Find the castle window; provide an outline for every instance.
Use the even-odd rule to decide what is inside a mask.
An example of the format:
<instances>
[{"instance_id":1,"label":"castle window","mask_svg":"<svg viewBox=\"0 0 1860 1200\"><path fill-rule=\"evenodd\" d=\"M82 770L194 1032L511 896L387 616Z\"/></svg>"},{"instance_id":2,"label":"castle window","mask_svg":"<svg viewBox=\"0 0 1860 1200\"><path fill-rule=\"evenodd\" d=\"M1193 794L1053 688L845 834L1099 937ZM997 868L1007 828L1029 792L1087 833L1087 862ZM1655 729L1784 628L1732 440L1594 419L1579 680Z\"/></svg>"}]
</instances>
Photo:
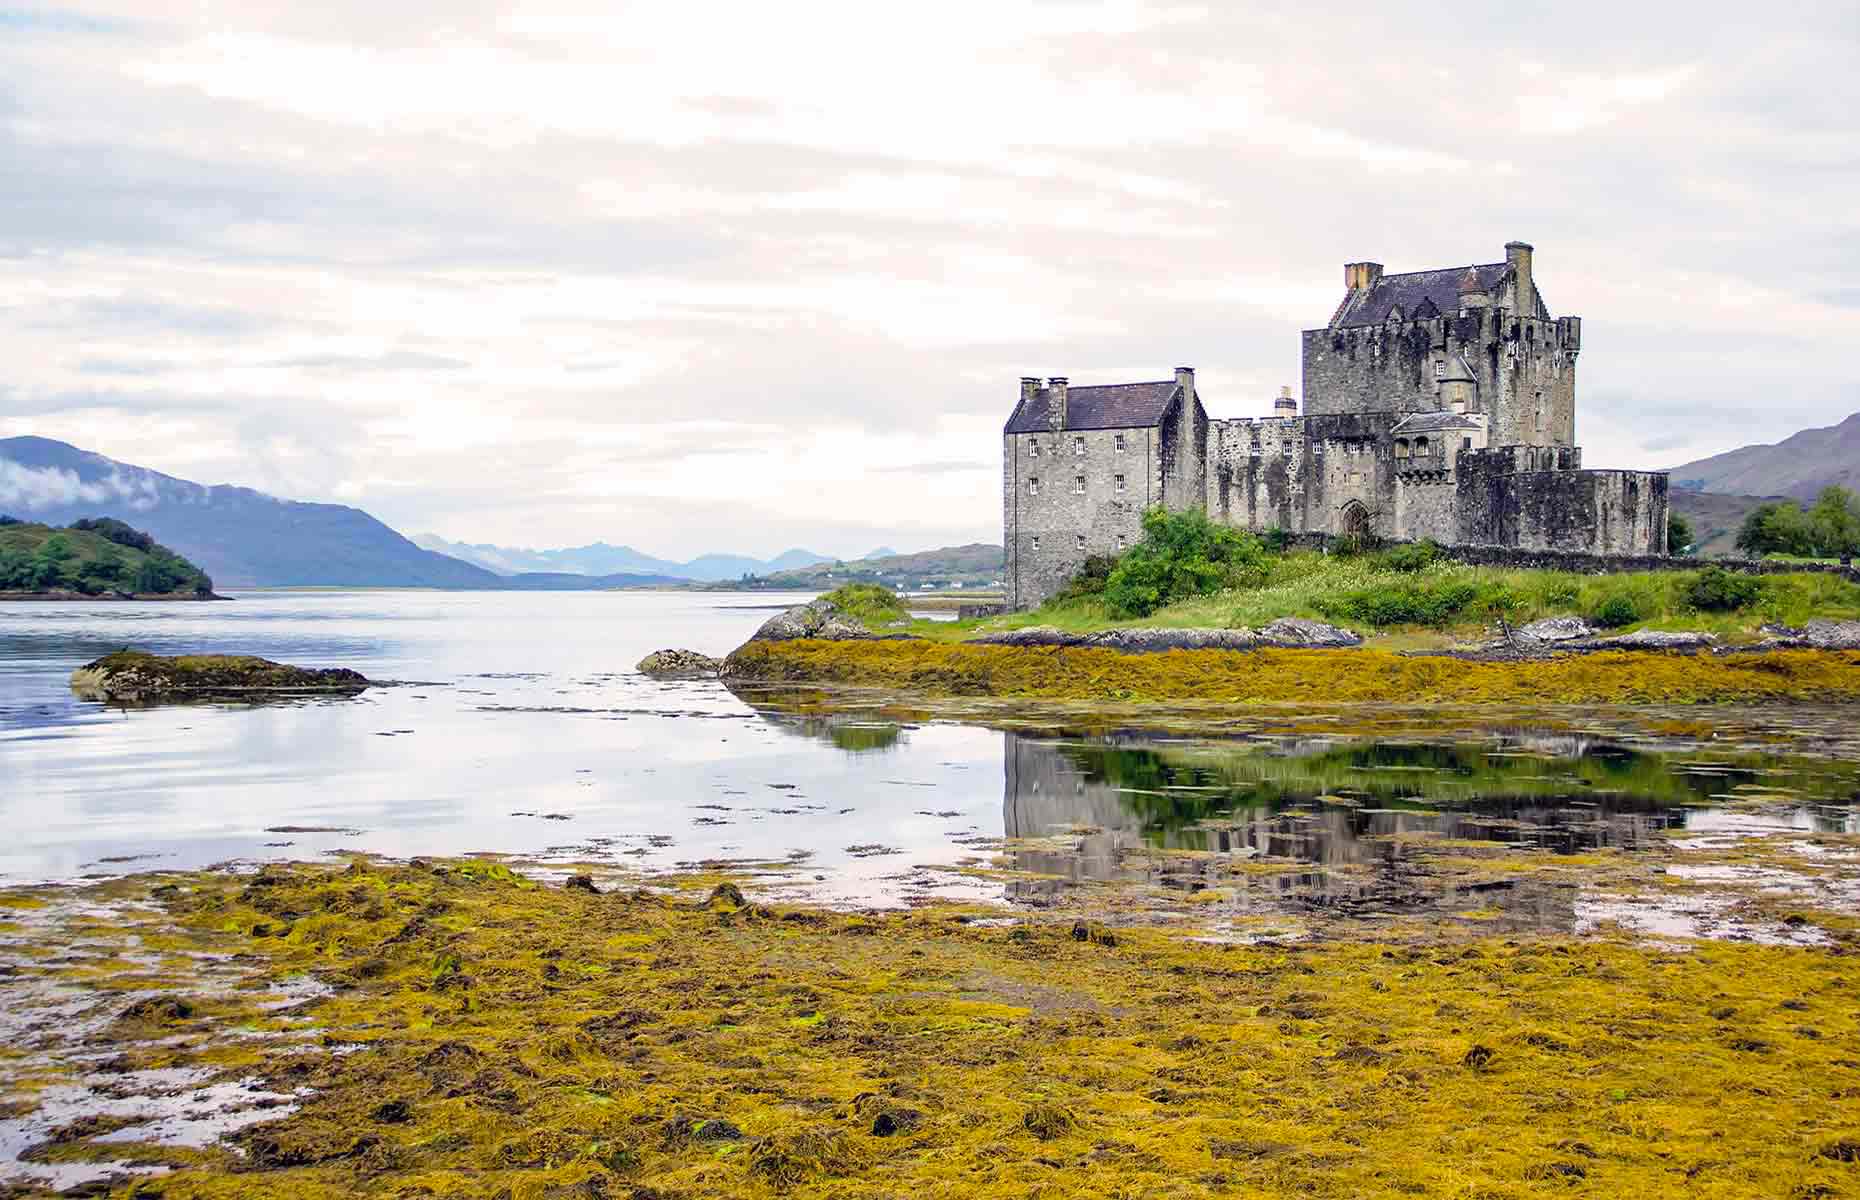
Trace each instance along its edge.
<instances>
[{"instance_id":1,"label":"castle window","mask_svg":"<svg viewBox=\"0 0 1860 1200\"><path fill-rule=\"evenodd\" d=\"M1039 458L1041 452L1040 445L1037 440L1029 440L1028 447L1029 457Z\"/></svg>"},{"instance_id":2,"label":"castle window","mask_svg":"<svg viewBox=\"0 0 1860 1200\"><path fill-rule=\"evenodd\" d=\"M1030 494L1038 495L1039 490L1039 481L1037 477L1029 477L1028 482L1028 489Z\"/></svg>"},{"instance_id":3,"label":"castle window","mask_svg":"<svg viewBox=\"0 0 1860 1200\"><path fill-rule=\"evenodd\" d=\"M1422 437L1415 439L1414 446L1414 454L1417 456L1423 456L1429 453L1429 444L1427 438Z\"/></svg>"},{"instance_id":4,"label":"castle window","mask_svg":"<svg viewBox=\"0 0 1860 1200\"><path fill-rule=\"evenodd\" d=\"M1083 456L1086 452L1086 442L1084 437L1074 437L1074 450L1075 456Z\"/></svg>"},{"instance_id":5,"label":"castle window","mask_svg":"<svg viewBox=\"0 0 1860 1200\"><path fill-rule=\"evenodd\" d=\"M1030 539L1030 546L1031 550L1036 552L1040 550L1040 537L1036 535Z\"/></svg>"},{"instance_id":6,"label":"castle window","mask_svg":"<svg viewBox=\"0 0 1860 1200\"><path fill-rule=\"evenodd\" d=\"M1394 448L1394 456L1398 459L1405 459L1409 457L1409 442L1405 439L1397 439Z\"/></svg>"},{"instance_id":7,"label":"castle window","mask_svg":"<svg viewBox=\"0 0 1860 1200\"><path fill-rule=\"evenodd\" d=\"M1126 449L1125 435L1121 433L1114 434L1114 451L1122 454Z\"/></svg>"},{"instance_id":8,"label":"castle window","mask_svg":"<svg viewBox=\"0 0 1860 1200\"><path fill-rule=\"evenodd\" d=\"M1470 451L1473 447L1473 440L1469 437L1464 437L1462 440L1462 450Z\"/></svg>"},{"instance_id":9,"label":"castle window","mask_svg":"<svg viewBox=\"0 0 1860 1200\"><path fill-rule=\"evenodd\" d=\"M1121 552L1126 549L1127 541L1126 537L1122 535L1118 535L1115 540L1116 549Z\"/></svg>"},{"instance_id":10,"label":"castle window","mask_svg":"<svg viewBox=\"0 0 1860 1200\"><path fill-rule=\"evenodd\" d=\"M1086 490L1086 477L1082 475L1075 476L1073 491L1076 494L1084 494Z\"/></svg>"},{"instance_id":11,"label":"castle window","mask_svg":"<svg viewBox=\"0 0 1860 1200\"><path fill-rule=\"evenodd\" d=\"M1080 533L1076 538L1076 548L1081 551L1086 550L1086 536Z\"/></svg>"},{"instance_id":12,"label":"castle window","mask_svg":"<svg viewBox=\"0 0 1860 1200\"><path fill-rule=\"evenodd\" d=\"M1125 492L1126 488L1126 477L1122 474L1118 474L1114 476L1115 482L1115 490L1119 493Z\"/></svg>"},{"instance_id":13,"label":"castle window","mask_svg":"<svg viewBox=\"0 0 1860 1200\"><path fill-rule=\"evenodd\" d=\"M1435 360L1433 364L1433 371L1434 377L1437 381L1443 379L1445 365L1443 360Z\"/></svg>"}]
</instances>

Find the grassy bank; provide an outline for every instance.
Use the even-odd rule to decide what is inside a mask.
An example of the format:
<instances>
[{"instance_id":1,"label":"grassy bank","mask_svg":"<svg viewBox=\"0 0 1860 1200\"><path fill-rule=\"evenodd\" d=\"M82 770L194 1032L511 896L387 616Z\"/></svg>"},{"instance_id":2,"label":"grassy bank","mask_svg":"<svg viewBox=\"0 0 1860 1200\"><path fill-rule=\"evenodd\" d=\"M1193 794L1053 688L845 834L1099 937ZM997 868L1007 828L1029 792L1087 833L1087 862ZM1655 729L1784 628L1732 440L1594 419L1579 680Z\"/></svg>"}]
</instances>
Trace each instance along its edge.
<instances>
[{"instance_id":1,"label":"grassy bank","mask_svg":"<svg viewBox=\"0 0 1860 1200\"><path fill-rule=\"evenodd\" d=\"M114 1072L185 1066L299 1090L288 1114L234 1135L240 1151L96 1142L122 1121L77 1121L27 1154L43 1163L135 1159L175 1170L114 1194L202 1198L395 1196L548 1198L881 1197L1541 1196L1596 1195L1832 1196L1847 1192L1860 1172L1860 1094L1852 1086L1854 966L1825 951L1719 943L1670 954L1607 938L1437 940L1412 930L1373 942L1222 948L1168 932L1035 923L979 929L953 908L877 917L743 906L727 887L707 901L543 889L482 863L435 867L268 868L257 877L170 876L145 908L108 907L151 898L147 883L115 886L80 918L94 948L134 931L133 959L59 958L52 940L29 975L95 991L106 1022L85 1050L111 1054ZM63 1082L55 1061L7 1055L7 1112L31 1114L39 1089ZM199 960L237 953L251 986L219 995L192 991ZM267 989L309 976L337 989L285 1010L261 1008ZM22 921L43 900L16 892L5 899Z\"/></svg>"},{"instance_id":2,"label":"grassy bank","mask_svg":"<svg viewBox=\"0 0 1860 1200\"><path fill-rule=\"evenodd\" d=\"M927 641L823 641L751 642L730 656L731 678L768 683L844 684L934 695L1100 700L1325 703L1380 702L1445 703L1688 704L1735 701L1860 699L1860 652L1791 651L1745 656L1674 656L1609 652L1532 662L1475 662L1443 657L1408 657L1381 650L1174 651L1157 654L1126 654L1107 649L997 646Z\"/></svg>"},{"instance_id":3,"label":"grassy bank","mask_svg":"<svg viewBox=\"0 0 1860 1200\"><path fill-rule=\"evenodd\" d=\"M1711 632L1732 639L1753 637L1766 622L1797 626L1812 618L1860 619L1860 585L1827 574L1809 573L1734 577L1735 595L1705 595L1706 570L1600 575L1462 565L1444 560L1406 570L1388 555L1326 556L1312 551L1270 555L1258 582L1177 600L1144 617L1118 616L1098 594L1055 601L1037 610L978 621L915 624L911 631L942 641L960 640L984 632L1044 625L1080 633L1120 627L1261 627L1282 616L1329 620L1374 637L1436 642L1482 633L1502 618L1516 625L1545 617L1578 616L1621 633L1641 628Z\"/></svg>"}]
</instances>

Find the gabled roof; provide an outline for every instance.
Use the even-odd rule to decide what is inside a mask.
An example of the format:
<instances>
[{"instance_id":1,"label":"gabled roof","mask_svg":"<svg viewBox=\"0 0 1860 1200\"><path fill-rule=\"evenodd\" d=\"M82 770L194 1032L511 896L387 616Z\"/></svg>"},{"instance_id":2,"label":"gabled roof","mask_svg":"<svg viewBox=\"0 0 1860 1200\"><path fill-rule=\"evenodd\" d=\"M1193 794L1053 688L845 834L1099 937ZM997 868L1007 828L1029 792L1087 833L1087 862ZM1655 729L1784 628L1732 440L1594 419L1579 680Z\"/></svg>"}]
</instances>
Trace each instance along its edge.
<instances>
[{"instance_id":1,"label":"gabled roof","mask_svg":"<svg viewBox=\"0 0 1860 1200\"><path fill-rule=\"evenodd\" d=\"M1464 414L1449 412L1431 412L1411 415L1399 423L1391 430L1392 434L1401 435L1459 430L1475 430L1482 427L1478 422Z\"/></svg>"},{"instance_id":2,"label":"gabled roof","mask_svg":"<svg viewBox=\"0 0 1860 1200\"><path fill-rule=\"evenodd\" d=\"M1099 386L1069 387L1067 397L1065 430L1078 430L1152 427L1160 423L1178 390L1178 384L1172 380ZM1043 432L1048 429L1050 388L1040 388L1032 397L1019 403L1007 424L1005 433Z\"/></svg>"},{"instance_id":3,"label":"gabled roof","mask_svg":"<svg viewBox=\"0 0 1860 1200\"><path fill-rule=\"evenodd\" d=\"M1347 326L1378 324L1399 308L1401 319L1415 319L1424 305L1430 304L1439 313L1457 313L1460 307L1459 297L1463 291L1490 292L1498 286L1509 269L1508 262L1384 275L1365 293L1351 292L1333 324Z\"/></svg>"}]
</instances>

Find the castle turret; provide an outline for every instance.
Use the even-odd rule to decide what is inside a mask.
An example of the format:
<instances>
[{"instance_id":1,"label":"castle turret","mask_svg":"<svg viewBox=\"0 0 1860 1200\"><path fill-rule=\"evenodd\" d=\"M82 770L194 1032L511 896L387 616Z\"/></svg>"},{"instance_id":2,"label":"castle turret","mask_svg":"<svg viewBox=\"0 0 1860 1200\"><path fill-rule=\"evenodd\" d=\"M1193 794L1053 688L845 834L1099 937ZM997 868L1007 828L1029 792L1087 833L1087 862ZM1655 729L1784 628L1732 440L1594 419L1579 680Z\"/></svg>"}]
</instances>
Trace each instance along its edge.
<instances>
[{"instance_id":1,"label":"castle turret","mask_svg":"<svg viewBox=\"0 0 1860 1200\"><path fill-rule=\"evenodd\" d=\"M1449 355L1439 380L1441 387L1440 393L1443 406L1454 413L1464 414L1477 408L1477 379L1461 354L1455 353Z\"/></svg>"},{"instance_id":2,"label":"castle turret","mask_svg":"<svg viewBox=\"0 0 1860 1200\"><path fill-rule=\"evenodd\" d=\"M1298 402L1292 397L1292 390L1290 386L1281 386L1280 394L1274 403L1274 415L1278 417L1295 417L1298 412Z\"/></svg>"}]
</instances>

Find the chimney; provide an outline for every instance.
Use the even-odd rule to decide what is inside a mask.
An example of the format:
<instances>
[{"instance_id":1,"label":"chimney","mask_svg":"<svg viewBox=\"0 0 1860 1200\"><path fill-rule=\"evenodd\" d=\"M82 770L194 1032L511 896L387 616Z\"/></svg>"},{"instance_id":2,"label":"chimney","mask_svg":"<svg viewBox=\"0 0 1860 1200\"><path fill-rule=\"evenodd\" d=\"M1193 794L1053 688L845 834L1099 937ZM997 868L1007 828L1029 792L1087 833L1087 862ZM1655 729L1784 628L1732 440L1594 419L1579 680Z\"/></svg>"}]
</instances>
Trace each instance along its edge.
<instances>
[{"instance_id":1,"label":"chimney","mask_svg":"<svg viewBox=\"0 0 1860 1200\"><path fill-rule=\"evenodd\" d=\"M1194 367L1176 367L1174 373L1175 381L1177 386L1183 393L1186 407L1192 406L1196 399L1194 372Z\"/></svg>"},{"instance_id":2,"label":"chimney","mask_svg":"<svg viewBox=\"0 0 1860 1200\"><path fill-rule=\"evenodd\" d=\"M1024 377L1020 378L1020 400L1023 405L1029 402L1035 397L1039 387L1039 377Z\"/></svg>"},{"instance_id":3,"label":"chimney","mask_svg":"<svg viewBox=\"0 0 1860 1200\"><path fill-rule=\"evenodd\" d=\"M1539 315L1537 311L1532 271L1533 246L1520 240L1506 243L1506 260L1512 269L1516 283L1516 315L1532 317Z\"/></svg>"},{"instance_id":4,"label":"chimney","mask_svg":"<svg viewBox=\"0 0 1860 1200\"><path fill-rule=\"evenodd\" d=\"M1281 386L1279 395L1274 402L1274 416L1279 417L1295 417L1298 412L1298 402L1293 398L1291 386Z\"/></svg>"},{"instance_id":5,"label":"chimney","mask_svg":"<svg viewBox=\"0 0 1860 1200\"><path fill-rule=\"evenodd\" d=\"M1356 262L1345 264L1346 288L1350 290L1366 290L1375 286L1383 275L1383 264L1371 262Z\"/></svg>"},{"instance_id":6,"label":"chimney","mask_svg":"<svg viewBox=\"0 0 1860 1200\"><path fill-rule=\"evenodd\" d=\"M1048 421L1050 430L1056 433L1065 429L1067 425L1067 403L1068 381L1066 377L1051 377L1048 381L1049 392L1048 407Z\"/></svg>"}]
</instances>

